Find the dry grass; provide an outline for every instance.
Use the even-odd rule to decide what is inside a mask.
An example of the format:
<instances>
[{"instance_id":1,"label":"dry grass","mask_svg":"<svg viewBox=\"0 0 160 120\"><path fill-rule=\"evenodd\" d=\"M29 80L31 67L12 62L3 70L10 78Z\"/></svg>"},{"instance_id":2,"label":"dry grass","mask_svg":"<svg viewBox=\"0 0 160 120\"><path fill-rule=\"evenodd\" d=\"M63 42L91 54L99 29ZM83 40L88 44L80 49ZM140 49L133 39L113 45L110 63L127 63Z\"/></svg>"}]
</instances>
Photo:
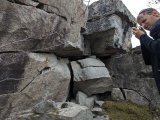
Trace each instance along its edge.
<instances>
[{"instance_id":1,"label":"dry grass","mask_svg":"<svg viewBox=\"0 0 160 120\"><path fill-rule=\"evenodd\" d=\"M148 106L144 106L135 104L130 102L122 102L110 101L106 101L103 105L103 107L107 115L109 115L110 119L111 120L153 120L153 116L151 111L150 110Z\"/></svg>"}]
</instances>

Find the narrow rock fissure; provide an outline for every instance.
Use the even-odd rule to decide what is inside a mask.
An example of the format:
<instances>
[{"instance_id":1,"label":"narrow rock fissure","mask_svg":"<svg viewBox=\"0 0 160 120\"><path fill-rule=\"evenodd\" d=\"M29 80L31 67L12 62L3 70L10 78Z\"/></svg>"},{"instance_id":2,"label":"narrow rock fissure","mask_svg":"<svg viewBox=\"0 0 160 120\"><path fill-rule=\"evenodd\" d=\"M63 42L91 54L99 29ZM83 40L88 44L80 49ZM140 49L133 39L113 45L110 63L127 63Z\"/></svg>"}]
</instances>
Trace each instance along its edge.
<instances>
[{"instance_id":1,"label":"narrow rock fissure","mask_svg":"<svg viewBox=\"0 0 160 120\"><path fill-rule=\"evenodd\" d=\"M71 78L70 83L69 87L70 85L69 89L69 93L68 96L67 101L71 101L73 97L74 98L75 98L73 90L74 84L74 77L73 70L70 62L68 65L68 69L69 67Z\"/></svg>"},{"instance_id":2,"label":"narrow rock fissure","mask_svg":"<svg viewBox=\"0 0 160 120\"><path fill-rule=\"evenodd\" d=\"M79 66L83 69L83 68L82 64L78 61L76 61Z\"/></svg>"},{"instance_id":3,"label":"narrow rock fissure","mask_svg":"<svg viewBox=\"0 0 160 120\"><path fill-rule=\"evenodd\" d=\"M45 4L39 3L36 7L36 8L43 9L44 5Z\"/></svg>"},{"instance_id":4,"label":"narrow rock fissure","mask_svg":"<svg viewBox=\"0 0 160 120\"><path fill-rule=\"evenodd\" d=\"M66 21L67 21L67 17L60 15L54 12L50 12L43 9L45 4L41 3L40 3L35 7L42 10L50 14L54 14L58 16ZM8 1L12 3L13 3L26 6L32 6L32 5L28 5L19 1L11 0L6 0ZM39 1L34 1L37 2ZM35 6L33 6L33 7L34 7Z\"/></svg>"},{"instance_id":5,"label":"narrow rock fissure","mask_svg":"<svg viewBox=\"0 0 160 120\"><path fill-rule=\"evenodd\" d=\"M22 52L27 53L24 51L4 51L0 52L0 54L11 53L24 53Z\"/></svg>"},{"instance_id":6,"label":"narrow rock fissure","mask_svg":"<svg viewBox=\"0 0 160 120\"><path fill-rule=\"evenodd\" d=\"M20 90L20 92L24 92L22 91L25 90L36 78L37 77L41 74L39 72L33 79Z\"/></svg>"},{"instance_id":7,"label":"narrow rock fissure","mask_svg":"<svg viewBox=\"0 0 160 120\"><path fill-rule=\"evenodd\" d=\"M133 91L137 92L140 96L144 97L150 104L151 102L153 100L147 97L142 93L138 91L134 90Z\"/></svg>"},{"instance_id":8,"label":"narrow rock fissure","mask_svg":"<svg viewBox=\"0 0 160 120\"><path fill-rule=\"evenodd\" d=\"M6 0L8 1L16 4L30 6L28 5L27 5L19 1L15 0Z\"/></svg>"},{"instance_id":9,"label":"narrow rock fissure","mask_svg":"<svg viewBox=\"0 0 160 120\"><path fill-rule=\"evenodd\" d=\"M125 100L126 100L126 96L124 91L123 88L120 88L121 91Z\"/></svg>"},{"instance_id":10,"label":"narrow rock fissure","mask_svg":"<svg viewBox=\"0 0 160 120\"><path fill-rule=\"evenodd\" d=\"M126 90L131 90L137 93L144 98L150 103L151 103L152 99L151 99L147 97L141 92L137 90L129 89ZM123 89L123 91L124 91L124 90Z\"/></svg>"}]
</instances>

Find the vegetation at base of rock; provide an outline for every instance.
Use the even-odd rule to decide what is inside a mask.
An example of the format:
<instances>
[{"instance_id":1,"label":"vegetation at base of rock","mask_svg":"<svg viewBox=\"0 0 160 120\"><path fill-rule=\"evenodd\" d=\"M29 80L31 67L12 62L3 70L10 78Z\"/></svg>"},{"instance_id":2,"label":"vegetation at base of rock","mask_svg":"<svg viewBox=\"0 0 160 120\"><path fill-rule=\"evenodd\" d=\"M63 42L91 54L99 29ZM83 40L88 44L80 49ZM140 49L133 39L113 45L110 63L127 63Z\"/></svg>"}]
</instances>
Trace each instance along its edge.
<instances>
[{"instance_id":1,"label":"vegetation at base of rock","mask_svg":"<svg viewBox=\"0 0 160 120\"><path fill-rule=\"evenodd\" d=\"M153 120L153 116L151 111L148 106L138 105L134 103L130 102L122 101L121 102L115 101L106 101L103 105L103 107L105 111L105 112L108 116L109 114L110 120Z\"/></svg>"}]
</instances>

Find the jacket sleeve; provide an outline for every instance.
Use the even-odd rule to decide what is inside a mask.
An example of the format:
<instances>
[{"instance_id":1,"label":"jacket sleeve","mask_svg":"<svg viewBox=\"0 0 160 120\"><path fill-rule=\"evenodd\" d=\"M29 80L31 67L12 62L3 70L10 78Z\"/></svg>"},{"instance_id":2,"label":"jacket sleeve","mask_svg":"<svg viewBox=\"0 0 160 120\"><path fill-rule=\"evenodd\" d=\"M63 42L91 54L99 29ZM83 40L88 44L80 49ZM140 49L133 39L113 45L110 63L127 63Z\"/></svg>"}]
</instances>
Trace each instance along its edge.
<instances>
[{"instance_id":1,"label":"jacket sleeve","mask_svg":"<svg viewBox=\"0 0 160 120\"><path fill-rule=\"evenodd\" d=\"M146 65L151 65L151 56L150 52L146 49L144 45L141 44L141 47L143 59Z\"/></svg>"},{"instance_id":2,"label":"jacket sleeve","mask_svg":"<svg viewBox=\"0 0 160 120\"><path fill-rule=\"evenodd\" d=\"M154 40L151 38L146 34L145 34L140 37L140 41L141 45L142 45L152 54L160 56L160 41L158 40Z\"/></svg>"}]
</instances>

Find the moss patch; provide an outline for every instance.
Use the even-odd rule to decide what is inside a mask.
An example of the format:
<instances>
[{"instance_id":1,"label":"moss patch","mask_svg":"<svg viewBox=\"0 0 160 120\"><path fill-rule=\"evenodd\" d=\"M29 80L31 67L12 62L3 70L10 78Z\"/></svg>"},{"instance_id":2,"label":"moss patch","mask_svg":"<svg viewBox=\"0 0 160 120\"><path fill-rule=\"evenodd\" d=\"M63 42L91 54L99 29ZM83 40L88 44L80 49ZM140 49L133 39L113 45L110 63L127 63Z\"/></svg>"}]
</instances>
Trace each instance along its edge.
<instances>
[{"instance_id":1,"label":"moss patch","mask_svg":"<svg viewBox=\"0 0 160 120\"><path fill-rule=\"evenodd\" d=\"M109 115L110 120L153 120L153 117L151 112L148 106L144 106L135 104L130 102L122 101L124 102L110 101L106 101L103 105L103 107L107 115Z\"/></svg>"}]
</instances>

